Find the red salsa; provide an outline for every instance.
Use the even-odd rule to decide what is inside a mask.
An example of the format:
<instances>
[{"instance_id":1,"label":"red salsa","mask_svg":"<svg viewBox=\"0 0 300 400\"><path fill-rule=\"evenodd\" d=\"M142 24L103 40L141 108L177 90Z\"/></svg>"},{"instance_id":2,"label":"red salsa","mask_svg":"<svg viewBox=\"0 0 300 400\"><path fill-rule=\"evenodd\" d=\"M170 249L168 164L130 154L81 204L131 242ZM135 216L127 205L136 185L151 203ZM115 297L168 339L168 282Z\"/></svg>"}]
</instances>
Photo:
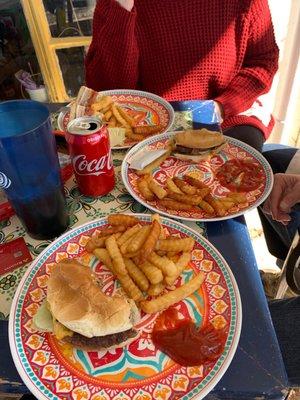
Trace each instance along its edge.
<instances>
[{"instance_id":1,"label":"red salsa","mask_svg":"<svg viewBox=\"0 0 300 400\"><path fill-rule=\"evenodd\" d=\"M180 365L189 366L199 365L216 360L223 352L226 340L226 336L224 331L215 329L213 325L209 324L199 329L191 319L180 319L176 309L170 308L164 312L159 316L153 329L152 338L155 345L159 349Z\"/></svg>"},{"instance_id":2,"label":"red salsa","mask_svg":"<svg viewBox=\"0 0 300 400\"><path fill-rule=\"evenodd\" d=\"M236 159L233 159L228 161L222 166L218 169L216 176L219 181L221 185L231 190L239 192L246 192L251 191L256 189L260 186L264 179L264 172L262 166L254 162Z\"/></svg>"}]
</instances>

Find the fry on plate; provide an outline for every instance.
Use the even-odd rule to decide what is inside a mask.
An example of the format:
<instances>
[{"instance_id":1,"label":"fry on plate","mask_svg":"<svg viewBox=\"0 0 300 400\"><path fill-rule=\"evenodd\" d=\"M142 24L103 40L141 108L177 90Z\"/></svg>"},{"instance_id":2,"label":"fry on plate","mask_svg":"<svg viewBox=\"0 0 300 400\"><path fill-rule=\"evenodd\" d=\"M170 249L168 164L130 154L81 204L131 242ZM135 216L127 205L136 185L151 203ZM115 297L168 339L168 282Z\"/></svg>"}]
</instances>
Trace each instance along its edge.
<instances>
[{"instance_id":1,"label":"fry on plate","mask_svg":"<svg viewBox=\"0 0 300 400\"><path fill-rule=\"evenodd\" d=\"M205 201L211 205L219 217L220 216L224 216L226 212L226 211L221 202L216 199L210 194L205 197Z\"/></svg>"},{"instance_id":2,"label":"fry on plate","mask_svg":"<svg viewBox=\"0 0 300 400\"><path fill-rule=\"evenodd\" d=\"M124 232L126 230L126 226L122 225L116 225L118 226L114 226L103 229L97 236L99 238L111 235L117 233Z\"/></svg>"},{"instance_id":3,"label":"fry on plate","mask_svg":"<svg viewBox=\"0 0 300 400\"><path fill-rule=\"evenodd\" d=\"M169 251L179 252L184 251L182 252L192 251L195 241L190 237L185 237L187 238L168 239L160 240L157 245L156 249L170 252Z\"/></svg>"},{"instance_id":4,"label":"fry on plate","mask_svg":"<svg viewBox=\"0 0 300 400\"><path fill-rule=\"evenodd\" d=\"M199 272L195 277L188 282L172 291L170 291L152 300L145 300L140 303L142 310L147 313L155 313L161 311L178 302L182 300L196 291L202 284L205 278L205 273Z\"/></svg>"},{"instance_id":5,"label":"fry on plate","mask_svg":"<svg viewBox=\"0 0 300 400\"><path fill-rule=\"evenodd\" d=\"M182 203L196 206L202 201L202 197L198 195L188 196L185 194L180 194L172 192L168 192L168 198L170 198L177 201Z\"/></svg>"},{"instance_id":6,"label":"fry on plate","mask_svg":"<svg viewBox=\"0 0 300 400\"><path fill-rule=\"evenodd\" d=\"M159 204L167 209L175 210L186 211L191 210L193 206L189 204L185 204L169 198L165 198L158 201Z\"/></svg>"},{"instance_id":7,"label":"fry on plate","mask_svg":"<svg viewBox=\"0 0 300 400\"><path fill-rule=\"evenodd\" d=\"M141 269L137 267L135 263L130 259L124 259L125 265L129 275L138 287L143 291L147 291L149 287L149 282L147 278Z\"/></svg>"},{"instance_id":8,"label":"fry on plate","mask_svg":"<svg viewBox=\"0 0 300 400\"><path fill-rule=\"evenodd\" d=\"M148 290L148 294L151 296L156 296L162 293L165 288L165 286L162 282L155 285L150 285L149 289Z\"/></svg>"},{"instance_id":9,"label":"fry on plate","mask_svg":"<svg viewBox=\"0 0 300 400\"><path fill-rule=\"evenodd\" d=\"M197 190L197 189L186 182L182 179L177 177L174 177L173 180L176 186L178 186L181 191L189 195L193 195L196 194Z\"/></svg>"},{"instance_id":10,"label":"fry on plate","mask_svg":"<svg viewBox=\"0 0 300 400\"><path fill-rule=\"evenodd\" d=\"M142 246L146 240L149 234L151 229L151 225L144 225L131 239L131 241L127 247L127 252L135 252L141 249Z\"/></svg>"},{"instance_id":11,"label":"fry on plate","mask_svg":"<svg viewBox=\"0 0 300 400\"><path fill-rule=\"evenodd\" d=\"M126 122L130 127L134 127L135 125L135 120L127 113L125 109L118 105L119 106L116 106L121 116Z\"/></svg>"},{"instance_id":12,"label":"fry on plate","mask_svg":"<svg viewBox=\"0 0 300 400\"><path fill-rule=\"evenodd\" d=\"M98 259L107 267L111 270L112 270L112 260L108 251L106 248L96 248L93 252L93 253L96 257Z\"/></svg>"},{"instance_id":13,"label":"fry on plate","mask_svg":"<svg viewBox=\"0 0 300 400\"><path fill-rule=\"evenodd\" d=\"M108 216L108 223L113 226L131 227L139 223L139 221L135 216L119 214L112 214Z\"/></svg>"},{"instance_id":14,"label":"fry on plate","mask_svg":"<svg viewBox=\"0 0 300 400\"><path fill-rule=\"evenodd\" d=\"M109 236L105 236L100 238L95 237L91 237L88 241L85 246L86 251L91 252L97 248L100 248L105 247L105 241L108 237Z\"/></svg>"},{"instance_id":15,"label":"fry on plate","mask_svg":"<svg viewBox=\"0 0 300 400\"><path fill-rule=\"evenodd\" d=\"M149 177L146 178L148 185L149 188L159 199L163 199L167 194L166 190L161 186L155 182L153 178L149 176Z\"/></svg>"},{"instance_id":16,"label":"fry on plate","mask_svg":"<svg viewBox=\"0 0 300 400\"><path fill-rule=\"evenodd\" d=\"M167 257L162 257L157 254L158 253L152 252L148 259L150 262L161 270L165 276L172 276L176 274L177 273L177 269L173 261L168 259Z\"/></svg>"},{"instance_id":17,"label":"fry on plate","mask_svg":"<svg viewBox=\"0 0 300 400\"><path fill-rule=\"evenodd\" d=\"M139 191L146 200L150 201L154 200L154 196L152 191L150 189L147 181L144 177L140 177L137 181L137 186Z\"/></svg>"},{"instance_id":18,"label":"fry on plate","mask_svg":"<svg viewBox=\"0 0 300 400\"><path fill-rule=\"evenodd\" d=\"M122 116L119 111L116 104L113 103L112 106L112 112L117 121L119 122L122 127L130 127L130 126L127 122Z\"/></svg>"},{"instance_id":19,"label":"fry on plate","mask_svg":"<svg viewBox=\"0 0 300 400\"><path fill-rule=\"evenodd\" d=\"M148 261L144 262L143 264L139 264L139 260L134 259L135 262L144 273L152 285L153 284L157 284L163 281L163 275L160 269L158 268Z\"/></svg>"},{"instance_id":20,"label":"fry on plate","mask_svg":"<svg viewBox=\"0 0 300 400\"><path fill-rule=\"evenodd\" d=\"M209 214L212 215L215 213L214 209L209 203L204 200L203 200L199 203L199 207Z\"/></svg>"},{"instance_id":21,"label":"fry on plate","mask_svg":"<svg viewBox=\"0 0 300 400\"><path fill-rule=\"evenodd\" d=\"M118 275L117 273L117 277L120 282L123 289L127 295L135 301L138 302L142 300L144 298L142 293L140 290L133 281L129 275Z\"/></svg>"},{"instance_id":22,"label":"fry on plate","mask_svg":"<svg viewBox=\"0 0 300 400\"><path fill-rule=\"evenodd\" d=\"M143 135L145 136L152 135L161 131L162 130L162 126L160 125L144 125L142 126L137 126L133 128L134 133Z\"/></svg>"},{"instance_id":23,"label":"fry on plate","mask_svg":"<svg viewBox=\"0 0 300 400\"><path fill-rule=\"evenodd\" d=\"M116 239L113 235L106 239L105 244L109 254L112 260L113 268L115 272L118 276L124 275L128 274L127 273L125 265L124 260L121 253L116 241Z\"/></svg>"},{"instance_id":24,"label":"fry on plate","mask_svg":"<svg viewBox=\"0 0 300 400\"><path fill-rule=\"evenodd\" d=\"M137 134L133 132L132 128L126 130L126 136L127 138L132 140L135 141L142 141L144 139L143 135Z\"/></svg>"},{"instance_id":25,"label":"fry on plate","mask_svg":"<svg viewBox=\"0 0 300 400\"><path fill-rule=\"evenodd\" d=\"M151 227L147 237L140 249L140 256L139 260L141 264L142 263L146 261L149 257L153 251L158 241L160 235L161 227L161 226L157 220L154 220L151 225L150 227Z\"/></svg>"},{"instance_id":26,"label":"fry on plate","mask_svg":"<svg viewBox=\"0 0 300 400\"><path fill-rule=\"evenodd\" d=\"M183 194L183 193L175 184L171 178L168 178L166 182L166 183L168 190L174 193Z\"/></svg>"},{"instance_id":27,"label":"fry on plate","mask_svg":"<svg viewBox=\"0 0 300 400\"><path fill-rule=\"evenodd\" d=\"M117 239L117 243L120 248L122 253L123 253L121 247L123 244L135 234L137 233L137 231L142 227L138 224L135 225L131 227L127 230ZM125 251L126 253L126 250Z\"/></svg>"},{"instance_id":28,"label":"fry on plate","mask_svg":"<svg viewBox=\"0 0 300 400\"><path fill-rule=\"evenodd\" d=\"M199 189L209 188L209 186L202 182L202 181L187 174L183 176L184 180L189 184Z\"/></svg>"}]
</instances>

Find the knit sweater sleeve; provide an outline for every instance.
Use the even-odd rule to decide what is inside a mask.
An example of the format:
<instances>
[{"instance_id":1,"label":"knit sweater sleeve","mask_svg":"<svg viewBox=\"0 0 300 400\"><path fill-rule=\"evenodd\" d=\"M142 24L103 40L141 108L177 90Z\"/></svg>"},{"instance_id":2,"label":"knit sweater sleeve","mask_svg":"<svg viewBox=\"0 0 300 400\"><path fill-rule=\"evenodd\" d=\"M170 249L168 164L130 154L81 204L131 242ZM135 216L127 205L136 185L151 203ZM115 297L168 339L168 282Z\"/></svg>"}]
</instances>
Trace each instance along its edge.
<instances>
[{"instance_id":1,"label":"knit sweater sleeve","mask_svg":"<svg viewBox=\"0 0 300 400\"><path fill-rule=\"evenodd\" d=\"M215 100L220 102L223 107L225 118L231 116L236 115L248 109L260 95L266 93L270 89L273 78L278 68L278 59L279 51L275 41L273 27L269 8L268 4L268 0L252 0L248 16L250 25L250 32L247 44L246 53L242 67L238 74L234 77L227 88Z\"/></svg>"},{"instance_id":2,"label":"knit sweater sleeve","mask_svg":"<svg viewBox=\"0 0 300 400\"><path fill-rule=\"evenodd\" d=\"M97 91L121 88L135 88L138 80L138 48L135 33L136 12L135 8L130 12L121 7L115 0L98 0L94 13L93 26L93 36L91 44L85 60L86 82L87 86Z\"/></svg>"}]
</instances>

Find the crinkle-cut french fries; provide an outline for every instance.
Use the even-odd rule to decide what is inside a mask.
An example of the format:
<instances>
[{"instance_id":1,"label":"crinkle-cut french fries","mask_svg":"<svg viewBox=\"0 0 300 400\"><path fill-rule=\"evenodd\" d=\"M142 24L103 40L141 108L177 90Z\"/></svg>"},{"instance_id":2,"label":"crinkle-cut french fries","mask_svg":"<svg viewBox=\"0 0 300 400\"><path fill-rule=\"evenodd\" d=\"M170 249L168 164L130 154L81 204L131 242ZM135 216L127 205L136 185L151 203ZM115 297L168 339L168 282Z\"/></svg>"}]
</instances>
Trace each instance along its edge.
<instances>
[{"instance_id":1,"label":"crinkle-cut french fries","mask_svg":"<svg viewBox=\"0 0 300 400\"><path fill-rule=\"evenodd\" d=\"M119 226L114 226L107 228L103 229L97 236L99 238L107 236L118 233L123 232L126 230L126 226L122 225L117 225Z\"/></svg>"},{"instance_id":2,"label":"crinkle-cut french fries","mask_svg":"<svg viewBox=\"0 0 300 400\"><path fill-rule=\"evenodd\" d=\"M128 129L127 128L125 135L128 139L135 141L142 141L144 138L144 136L140 134L137 134L133 132L132 128Z\"/></svg>"},{"instance_id":3,"label":"crinkle-cut french fries","mask_svg":"<svg viewBox=\"0 0 300 400\"><path fill-rule=\"evenodd\" d=\"M142 225L140 220L133 216L113 214L107 218L110 226L103 229L92 237L87 244L86 249L91 251L112 273L120 283L126 294L135 301L145 303L145 310L152 310L163 307L170 302L170 297L157 303L145 302L145 299L150 296L151 298L161 295L167 286L167 290L175 289L173 285L191 259L191 251L194 245L194 240L188 237L180 238L170 235L166 229L167 238L160 233L164 230L161 221L161 217L157 214L152 215L150 224ZM184 292L175 292L174 302L178 297L178 293ZM103 232L110 235L103 236ZM164 298L164 293L159 299ZM121 232L117 232L121 226ZM125 226L126 230L122 231ZM102 245L97 247L94 245Z\"/></svg>"},{"instance_id":4,"label":"crinkle-cut french fries","mask_svg":"<svg viewBox=\"0 0 300 400\"><path fill-rule=\"evenodd\" d=\"M134 127L136 125L136 121L125 111L125 109L118 105L117 104L117 109L119 112L121 116L126 122L130 127ZM135 132L138 133L140 132Z\"/></svg>"},{"instance_id":5,"label":"crinkle-cut french fries","mask_svg":"<svg viewBox=\"0 0 300 400\"><path fill-rule=\"evenodd\" d=\"M195 195L197 191L197 189L186 182L182 179L178 177L174 177L173 180L176 185L177 186L178 186L181 191L189 195Z\"/></svg>"},{"instance_id":6,"label":"crinkle-cut french fries","mask_svg":"<svg viewBox=\"0 0 300 400\"><path fill-rule=\"evenodd\" d=\"M221 202L219 201L210 194L205 197L205 201L211 205L215 211L218 216L224 216L226 212L226 211Z\"/></svg>"},{"instance_id":7,"label":"crinkle-cut french fries","mask_svg":"<svg viewBox=\"0 0 300 400\"><path fill-rule=\"evenodd\" d=\"M209 214L212 215L215 213L214 208L208 203L204 200L203 200L199 203L199 207Z\"/></svg>"},{"instance_id":8,"label":"crinkle-cut french fries","mask_svg":"<svg viewBox=\"0 0 300 400\"><path fill-rule=\"evenodd\" d=\"M235 204L233 201L229 200L226 198L220 198L219 197L218 202L221 203L225 210L227 211L236 205Z\"/></svg>"},{"instance_id":9,"label":"crinkle-cut french fries","mask_svg":"<svg viewBox=\"0 0 300 400\"><path fill-rule=\"evenodd\" d=\"M165 288L165 286L162 282L155 285L150 285L149 289L148 290L148 294L151 296L156 296L162 293Z\"/></svg>"},{"instance_id":10,"label":"crinkle-cut french fries","mask_svg":"<svg viewBox=\"0 0 300 400\"><path fill-rule=\"evenodd\" d=\"M163 198L165 199L158 200L158 202L159 204L167 209L184 211L188 211L192 209L193 207L193 206L189 204L185 204L169 198Z\"/></svg>"},{"instance_id":11,"label":"crinkle-cut french fries","mask_svg":"<svg viewBox=\"0 0 300 400\"><path fill-rule=\"evenodd\" d=\"M131 227L139 223L139 221L136 217L128 215L116 214L112 214L108 216L108 223L113 226L120 226L127 228L127 227Z\"/></svg>"},{"instance_id":12,"label":"crinkle-cut french fries","mask_svg":"<svg viewBox=\"0 0 300 400\"><path fill-rule=\"evenodd\" d=\"M161 270L148 261L144 262L143 264L139 264L139 260L134 259L134 260L138 265L139 267L144 273L152 285L153 284L157 284L163 281L164 278L162 273Z\"/></svg>"},{"instance_id":13,"label":"crinkle-cut french fries","mask_svg":"<svg viewBox=\"0 0 300 400\"><path fill-rule=\"evenodd\" d=\"M168 178L166 182L166 183L168 190L174 193L180 194L184 194L183 193L175 184L171 178Z\"/></svg>"},{"instance_id":14,"label":"crinkle-cut french fries","mask_svg":"<svg viewBox=\"0 0 300 400\"><path fill-rule=\"evenodd\" d=\"M196 206L202 201L202 197L198 195L188 196L185 194L180 194L172 192L168 192L168 198L170 198L174 200L182 203Z\"/></svg>"},{"instance_id":15,"label":"crinkle-cut french fries","mask_svg":"<svg viewBox=\"0 0 300 400\"><path fill-rule=\"evenodd\" d=\"M153 192L149 188L147 180L143 177L142 177L137 180L137 186L139 191L146 200L150 201L154 200L154 196Z\"/></svg>"},{"instance_id":16,"label":"crinkle-cut french fries","mask_svg":"<svg viewBox=\"0 0 300 400\"><path fill-rule=\"evenodd\" d=\"M159 239L160 234L161 230L161 226L157 220L154 220L151 225L151 228L149 232L148 236L141 247L140 252L140 256L139 260L141 264L142 263L146 261L149 257L153 251Z\"/></svg>"},{"instance_id":17,"label":"crinkle-cut french fries","mask_svg":"<svg viewBox=\"0 0 300 400\"><path fill-rule=\"evenodd\" d=\"M136 171L137 175L146 175L151 174L154 169L160 166L160 164L164 161L170 156L172 151L171 147L170 147L165 154L155 160L151 163L146 166L143 170Z\"/></svg>"},{"instance_id":18,"label":"crinkle-cut french fries","mask_svg":"<svg viewBox=\"0 0 300 400\"><path fill-rule=\"evenodd\" d=\"M183 176L183 178L186 182L192 186L193 186L199 189L203 189L207 188L209 189L208 185L207 185L200 180L191 176L187 174Z\"/></svg>"},{"instance_id":19,"label":"crinkle-cut french fries","mask_svg":"<svg viewBox=\"0 0 300 400\"><path fill-rule=\"evenodd\" d=\"M144 136L152 135L161 131L162 130L162 126L160 125L144 125L140 126L137 126L133 128L134 133L136 134L140 134Z\"/></svg>"},{"instance_id":20,"label":"crinkle-cut french fries","mask_svg":"<svg viewBox=\"0 0 300 400\"><path fill-rule=\"evenodd\" d=\"M129 275L118 275L117 273L117 277L120 282L123 289L128 296L129 297L133 299L134 301L139 302L143 299L144 299L142 292L140 290L133 281Z\"/></svg>"},{"instance_id":21,"label":"crinkle-cut french fries","mask_svg":"<svg viewBox=\"0 0 300 400\"><path fill-rule=\"evenodd\" d=\"M176 265L176 274L175 274L172 276L165 276L165 281L166 285L171 286L174 284L183 271L188 265L191 259L191 252L183 252L177 261L175 265Z\"/></svg>"},{"instance_id":22,"label":"crinkle-cut french fries","mask_svg":"<svg viewBox=\"0 0 300 400\"><path fill-rule=\"evenodd\" d=\"M161 257L157 254L154 251L148 258L149 261L154 265L160 269L165 276L172 276L176 274L177 273L177 269L173 261L169 260L167 257Z\"/></svg>"},{"instance_id":23,"label":"crinkle-cut french fries","mask_svg":"<svg viewBox=\"0 0 300 400\"><path fill-rule=\"evenodd\" d=\"M107 267L110 269L112 269L112 260L108 251L106 248L96 248L93 252L93 253L96 257L98 259Z\"/></svg>"},{"instance_id":24,"label":"crinkle-cut french fries","mask_svg":"<svg viewBox=\"0 0 300 400\"><path fill-rule=\"evenodd\" d=\"M94 237L90 238L88 242L86 243L85 247L86 251L91 252L97 248L101 248L105 247L105 242L108 237L109 236L105 236L100 238Z\"/></svg>"},{"instance_id":25,"label":"crinkle-cut french fries","mask_svg":"<svg viewBox=\"0 0 300 400\"><path fill-rule=\"evenodd\" d=\"M147 300L141 302L140 304L143 311L147 313L155 313L161 311L178 302L182 300L196 291L202 284L205 278L205 273L199 272L193 279L181 286L172 291L170 291L152 300L147 301Z\"/></svg>"},{"instance_id":26,"label":"crinkle-cut french fries","mask_svg":"<svg viewBox=\"0 0 300 400\"><path fill-rule=\"evenodd\" d=\"M240 203L247 203L247 199L246 195L242 193L230 192L231 193L227 194L226 199L231 201L237 204Z\"/></svg>"},{"instance_id":27,"label":"crinkle-cut french fries","mask_svg":"<svg viewBox=\"0 0 300 400\"><path fill-rule=\"evenodd\" d=\"M112 104L112 112L117 121L119 122L122 127L129 127L130 129L130 126L127 121L123 118L118 109L116 104Z\"/></svg>"},{"instance_id":28,"label":"crinkle-cut french fries","mask_svg":"<svg viewBox=\"0 0 300 400\"><path fill-rule=\"evenodd\" d=\"M171 251L181 252L182 251L184 252L192 250L195 242L194 239L193 239L189 237L185 237L187 238L177 239L168 239L160 240L157 245L156 249L158 250Z\"/></svg>"},{"instance_id":29,"label":"crinkle-cut french fries","mask_svg":"<svg viewBox=\"0 0 300 400\"><path fill-rule=\"evenodd\" d=\"M131 259L128 258L124 259L125 265L129 275L135 283L140 289L141 290L145 292L149 289L150 284L147 278L141 269L137 267L135 263L131 260Z\"/></svg>"},{"instance_id":30,"label":"crinkle-cut french fries","mask_svg":"<svg viewBox=\"0 0 300 400\"><path fill-rule=\"evenodd\" d=\"M113 116L109 119L108 123L108 127L112 127L112 128L117 126L117 121L115 117Z\"/></svg>"},{"instance_id":31,"label":"crinkle-cut french fries","mask_svg":"<svg viewBox=\"0 0 300 400\"><path fill-rule=\"evenodd\" d=\"M149 176L149 177L146 178L146 180L148 184L149 189L160 199L163 199L167 194L166 190L161 186L155 182L153 178Z\"/></svg>"},{"instance_id":32,"label":"crinkle-cut french fries","mask_svg":"<svg viewBox=\"0 0 300 400\"><path fill-rule=\"evenodd\" d=\"M121 253L114 236L110 236L105 242L106 247L110 256L111 257L114 271L119 275L125 275L127 274L125 265L124 260Z\"/></svg>"},{"instance_id":33,"label":"crinkle-cut french fries","mask_svg":"<svg viewBox=\"0 0 300 400\"><path fill-rule=\"evenodd\" d=\"M119 246L121 246L129 239L139 230L141 226L140 226L138 222L137 224L131 227L122 234L117 240L118 245L120 248L122 253L123 253L121 247Z\"/></svg>"},{"instance_id":34,"label":"crinkle-cut french fries","mask_svg":"<svg viewBox=\"0 0 300 400\"><path fill-rule=\"evenodd\" d=\"M146 240L150 232L151 228L151 226L149 225L145 225L131 238L131 242L128 244L127 248L127 252L131 253L140 250L142 246Z\"/></svg>"}]
</instances>

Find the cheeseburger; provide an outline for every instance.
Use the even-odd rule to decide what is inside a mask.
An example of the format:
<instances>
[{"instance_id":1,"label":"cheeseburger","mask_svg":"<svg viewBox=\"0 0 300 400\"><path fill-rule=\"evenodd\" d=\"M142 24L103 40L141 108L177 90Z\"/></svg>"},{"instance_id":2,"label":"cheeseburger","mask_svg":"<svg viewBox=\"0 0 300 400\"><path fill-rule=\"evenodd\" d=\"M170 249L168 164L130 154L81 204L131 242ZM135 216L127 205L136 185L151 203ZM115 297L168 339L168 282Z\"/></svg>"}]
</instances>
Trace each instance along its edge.
<instances>
[{"instance_id":1,"label":"cheeseburger","mask_svg":"<svg viewBox=\"0 0 300 400\"><path fill-rule=\"evenodd\" d=\"M134 325L139 321L140 315L134 301L122 296L108 296L103 293L96 277L88 267L82 265L75 261L64 260L56 266L50 276L48 281L46 302L41 306L34 318L34 323L37 329L45 331L51 331L59 339L69 343L75 347L90 351L96 351L126 346L138 337L138 331L134 329Z\"/></svg>"},{"instance_id":2,"label":"cheeseburger","mask_svg":"<svg viewBox=\"0 0 300 400\"><path fill-rule=\"evenodd\" d=\"M189 130L178 132L175 136L175 145L174 156L180 159L197 163L198 162L208 160L215 154L222 150L226 143L225 139L222 133L206 130L208 129L201 129L199 130Z\"/></svg>"}]
</instances>

